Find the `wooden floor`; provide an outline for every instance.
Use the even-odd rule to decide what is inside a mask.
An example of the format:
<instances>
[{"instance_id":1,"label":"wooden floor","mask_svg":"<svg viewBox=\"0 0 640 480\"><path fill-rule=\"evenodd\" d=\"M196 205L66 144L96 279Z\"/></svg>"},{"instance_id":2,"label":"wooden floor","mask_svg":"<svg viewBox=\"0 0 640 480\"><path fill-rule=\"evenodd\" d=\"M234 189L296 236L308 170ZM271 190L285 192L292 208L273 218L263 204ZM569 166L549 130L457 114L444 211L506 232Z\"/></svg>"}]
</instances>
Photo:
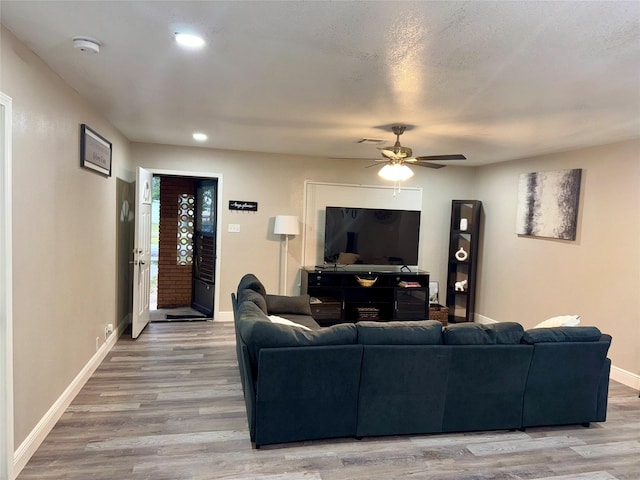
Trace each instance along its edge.
<instances>
[{"instance_id":1,"label":"wooden floor","mask_svg":"<svg viewBox=\"0 0 640 480\"><path fill-rule=\"evenodd\" d=\"M353 479L578 479L583 480L640 479L640 400L636 391L615 382L611 384L607 422L584 427L532 428L522 432L496 432L389 437L358 440L348 438L271 446L255 450L250 443L235 356L233 325L226 322L152 323L137 341L121 338L22 472L18 479L132 479L174 480L191 479L302 479L306 480Z\"/></svg>"}]
</instances>

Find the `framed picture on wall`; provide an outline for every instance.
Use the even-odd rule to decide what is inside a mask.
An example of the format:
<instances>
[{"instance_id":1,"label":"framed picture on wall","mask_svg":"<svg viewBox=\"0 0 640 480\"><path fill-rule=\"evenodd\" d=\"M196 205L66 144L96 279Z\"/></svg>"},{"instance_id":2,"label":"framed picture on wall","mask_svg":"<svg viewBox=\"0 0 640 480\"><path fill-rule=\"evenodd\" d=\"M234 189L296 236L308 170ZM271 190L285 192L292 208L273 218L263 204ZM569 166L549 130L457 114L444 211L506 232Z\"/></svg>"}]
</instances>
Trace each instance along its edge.
<instances>
[{"instance_id":1,"label":"framed picture on wall","mask_svg":"<svg viewBox=\"0 0 640 480\"><path fill-rule=\"evenodd\" d=\"M111 176L112 156L112 145L109 141L85 124L81 124L80 154L82 167L90 169L107 176Z\"/></svg>"}]
</instances>

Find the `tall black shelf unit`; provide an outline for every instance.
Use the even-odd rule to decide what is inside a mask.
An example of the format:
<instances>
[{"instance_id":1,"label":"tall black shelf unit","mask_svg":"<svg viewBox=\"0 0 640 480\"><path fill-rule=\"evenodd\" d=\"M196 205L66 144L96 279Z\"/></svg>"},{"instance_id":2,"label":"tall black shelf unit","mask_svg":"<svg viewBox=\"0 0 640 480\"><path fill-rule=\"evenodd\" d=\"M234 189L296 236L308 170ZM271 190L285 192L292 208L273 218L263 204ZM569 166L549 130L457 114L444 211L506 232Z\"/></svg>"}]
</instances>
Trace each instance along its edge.
<instances>
[{"instance_id":1,"label":"tall black shelf unit","mask_svg":"<svg viewBox=\"0 0 640 480\"><path fill-rule=\"evenodd\" d=\"M447 304L450 323L472 322L475 309L475 301L477 270L477 264L479 253L479 240L481 224L482 206L481 201L473 200L453 200L452 204L449 243L447 287Z\"/></svg>"}]
</instances>

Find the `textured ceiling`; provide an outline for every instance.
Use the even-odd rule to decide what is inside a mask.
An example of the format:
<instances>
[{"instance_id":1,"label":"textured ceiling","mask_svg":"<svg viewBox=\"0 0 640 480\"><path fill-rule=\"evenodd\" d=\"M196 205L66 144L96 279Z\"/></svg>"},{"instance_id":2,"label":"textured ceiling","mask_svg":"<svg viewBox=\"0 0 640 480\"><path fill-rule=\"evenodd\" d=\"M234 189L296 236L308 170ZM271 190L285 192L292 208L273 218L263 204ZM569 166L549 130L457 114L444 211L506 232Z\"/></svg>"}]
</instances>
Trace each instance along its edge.
<instances>
[{"instance_id":1,"label":"textured ceiling","mask_svg":"<svg viewBox=\"0 0 640 480\"><path fill-rule=\"evenodd\" d=\"M5 1L0 5L0 21L86 99L90 100L131 141L195 146L190 134L198 130L210 135L206 147L329 157L378 158L375 146L357 143L363 136L393 141L389 126L397 122L412 126L400 140L418 155L464 153L470 166L640 137L640 2L487 2L195 2ZM185 30L203 34L208 45L200 51L185 51L175 44L172 33ZM98 55L85 54L73 48L71 38L79 34L99 39L103 45Z\"/></svg>"}]
</instances>

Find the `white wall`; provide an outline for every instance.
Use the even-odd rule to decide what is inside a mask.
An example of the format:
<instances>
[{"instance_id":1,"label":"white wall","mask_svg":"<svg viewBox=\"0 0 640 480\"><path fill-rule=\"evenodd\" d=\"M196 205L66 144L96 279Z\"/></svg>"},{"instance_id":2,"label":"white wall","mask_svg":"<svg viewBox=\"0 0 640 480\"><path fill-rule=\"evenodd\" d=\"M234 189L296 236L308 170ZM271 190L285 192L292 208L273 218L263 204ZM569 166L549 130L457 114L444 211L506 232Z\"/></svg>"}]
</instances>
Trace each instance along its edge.
<instances>
[{"instance_id":1,"label":"white wall","mask_svg":"<svg viewBox=\"0 0 640 480\"><path fill-rule=\"evenodd\" d=\"M479 275L476 313L500 321L518 321L528 328L551 316L566 314L581 314L583 325L594 325L614 337L609 355L614 366L640 376L640 304L638 297L640 290L640 140L597 147L486 166L478 169L474 196L483 201L485 220L482 256ZM516 236L515 231L518 180L521 173L574 168L583 168L577 241L564 241Z\"/></svg>"},{"instance_id":2,"label":"white wall","mask_svg":"<svg viewBox=\"0 0 640 480\"><path fill-rule=\"evenodd\" d=\"M131 170L128 141L95 110L6 29L2 27L0 89L13 99L13 201L12 217L13 239L13 321L15 446L16 450L33 431L61 395L96 353L96 337L101 347L105 342L105 324L117 324L116 231L116 176L127 176ZM87 123L113 143L113 177L107 178L79 166L79 137L81 123Z\"/></svg>"}]
</instances>

